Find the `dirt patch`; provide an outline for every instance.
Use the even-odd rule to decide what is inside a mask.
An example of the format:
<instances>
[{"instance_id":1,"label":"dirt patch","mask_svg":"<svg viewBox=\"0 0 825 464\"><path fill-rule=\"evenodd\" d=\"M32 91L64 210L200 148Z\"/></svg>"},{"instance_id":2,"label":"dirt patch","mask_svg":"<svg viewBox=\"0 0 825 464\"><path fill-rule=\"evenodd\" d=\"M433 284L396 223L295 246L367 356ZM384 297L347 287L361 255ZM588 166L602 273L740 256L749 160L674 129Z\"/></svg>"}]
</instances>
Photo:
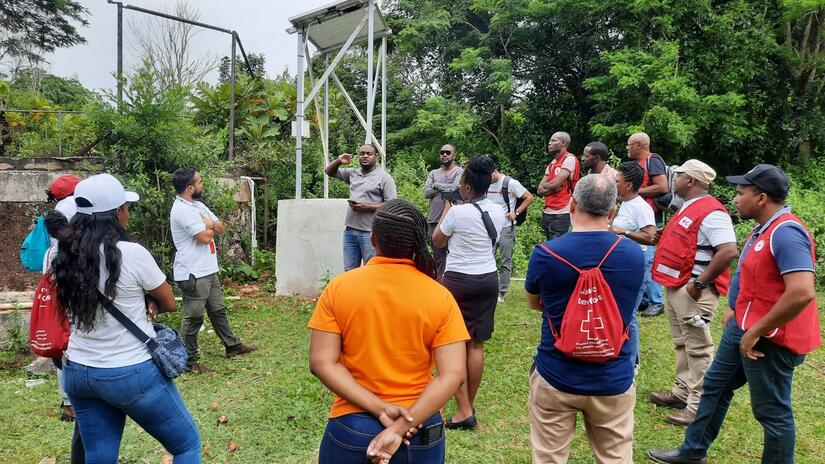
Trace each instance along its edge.
<instances>
[{"instance_id":1,"label":"dirt patch","mask_svg":"<svg viewBox=\"0 0 825 464\"><path fill-rule=\"evenodd\" d=\"M40 274L27 272L21 265L19 257L20 247L25 237L30 230L37 216L50 207L45 203L10 203L0 202L0 224L3 230L0 240L0 291L18 291L33 290L36 286Z\"/></svg>"}]
</instances>

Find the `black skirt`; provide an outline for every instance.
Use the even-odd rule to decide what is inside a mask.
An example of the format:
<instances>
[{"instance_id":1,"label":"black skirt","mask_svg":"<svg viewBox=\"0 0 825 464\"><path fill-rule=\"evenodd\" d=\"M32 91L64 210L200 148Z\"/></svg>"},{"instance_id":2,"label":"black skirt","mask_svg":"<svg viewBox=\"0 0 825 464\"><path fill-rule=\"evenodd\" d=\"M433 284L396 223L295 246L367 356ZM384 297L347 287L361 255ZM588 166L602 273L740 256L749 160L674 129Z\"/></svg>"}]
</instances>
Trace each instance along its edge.
<instances>
[{"instance_id":1,"label":"black skirt","mask_svg":"<svg viewBox=\"0 0 825 464\"><path fill-rule=\"evenodd\" d=\"M498 277L496 272L478 275L465 274L453 271L444 272L442 284L449 290L456 300L461 311L467 329L472 339L480 341L485 341L491 339L494 328L494 317L498 295Z\"/></svg>"}]
</instances>

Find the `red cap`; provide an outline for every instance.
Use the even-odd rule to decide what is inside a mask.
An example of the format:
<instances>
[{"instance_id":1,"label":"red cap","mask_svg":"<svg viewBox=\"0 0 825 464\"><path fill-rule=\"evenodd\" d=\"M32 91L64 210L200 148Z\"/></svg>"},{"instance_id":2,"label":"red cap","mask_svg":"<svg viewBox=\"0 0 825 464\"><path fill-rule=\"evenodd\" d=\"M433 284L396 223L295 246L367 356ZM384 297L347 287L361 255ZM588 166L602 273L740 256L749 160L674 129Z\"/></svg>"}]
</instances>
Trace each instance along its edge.
<instances>
[{"instance_id":1,"label":"red cap","mask_svg":"<svg viewBox=\"0 0 825 464\"><path fill-rule=\"evenodd\" d=\"M61 200L74 194L75 187L81 180L80 178L74 175L69 174L59 176L53 181L49 188L49 190L57 201Z\"/></svg>"}]
</instances>

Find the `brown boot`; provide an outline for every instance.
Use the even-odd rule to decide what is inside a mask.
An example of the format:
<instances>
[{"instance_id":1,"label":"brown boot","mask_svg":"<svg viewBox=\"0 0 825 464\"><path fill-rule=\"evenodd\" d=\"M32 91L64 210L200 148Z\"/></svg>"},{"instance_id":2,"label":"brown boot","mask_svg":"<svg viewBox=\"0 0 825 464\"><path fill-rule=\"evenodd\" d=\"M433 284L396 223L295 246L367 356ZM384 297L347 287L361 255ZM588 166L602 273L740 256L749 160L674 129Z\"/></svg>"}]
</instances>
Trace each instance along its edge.
<instances>
[{"instance_id":1,"label":"brown boot","mask_svg":"<svg viewBox=\"0 0 825 464\"><path fill-rule=\"evenodd\" d=\"M688 409L683 409L673 413L665 418L666 421L672 424L686 427L690 425L694 420L696 414L687 410Z\"/></svg>"},{"instance_id":2,"label":"brown boot","mask_svg":"<svg viewBox=\"0 0 825 464\"><path fill-rule=\"evenodd\" d=\"M229 358L240 355L250 353L257 350L256 345L252 344L248 345L240 344L235 346L229 347L226 348L226 356Z\"/></svg>"},{"instance_id":3,"label":"brown boot","mask_svg":"<svg viewBox=\"0 0 825 464\"><path fill-rule=\"evenodd\" d=\"M203 374L208 373L213 373L215 370L203 364L197 363L192 364L188 365L184 368L184 372L191 373Z\"/></svg>"},{"instance_id":4,"label":"brown boot","mask_svg":"<svg viewBox=\"0 0 825 464\"><path fill-rule=\"evenodd\" d=\"M672 393L672 391L668 391L666 392L651 392L650 397L650 401L658 406L674 408L679 409L684 409L686 406L686 402L681 400Z\"/></svg>"}]
</instances>

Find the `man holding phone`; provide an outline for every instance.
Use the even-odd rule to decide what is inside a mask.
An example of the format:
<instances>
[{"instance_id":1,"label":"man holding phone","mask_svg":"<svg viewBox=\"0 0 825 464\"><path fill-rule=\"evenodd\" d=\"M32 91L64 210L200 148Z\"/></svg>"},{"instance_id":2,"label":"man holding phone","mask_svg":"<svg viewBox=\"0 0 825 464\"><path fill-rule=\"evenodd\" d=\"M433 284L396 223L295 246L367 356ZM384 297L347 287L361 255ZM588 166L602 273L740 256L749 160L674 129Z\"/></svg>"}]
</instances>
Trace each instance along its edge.
<instances>
[{"instance_id":1,"label":"man holding phone","mask_svg":"<svg viewBox=\"0 0 825 464\"><path fill-rule=\"evenodd\" d=\"M370 238L372 229L372 222L375 211L386 201L397 198L396 188L393 178L383 169L377 165L376 147L369 144L363 144L359 150L359 161L362 169L348 168L339 168L343 164L348 164L353 160L353 155L344 153L330 163L324 170L327 176L337 178L349 184L350 195L348 200L349 206L345 222L346 227L344 232L343 247L345 271L360 267L362 263L366 264L375 254Z\"/></svg>"},{"instance_id":2,"label":"man holding phone","mask_svg":"<svg viewBox=\"0 0 825 464\"><path fill-rule=\"evenodd\" d=\"M464 169L454 163L456 155L456 147L451 144L446 144L440 148L439 157L440 167L429 172L424 187L424 197L429 199L428 218L428 236L432 237L447 202L452 200L457 201L461 200L458 190L458 183ZM447 248L440 248L433 246L433 257L436 265L437 277L440 280L445 270L446 262Z\"/></svg>"}]
</instances>

